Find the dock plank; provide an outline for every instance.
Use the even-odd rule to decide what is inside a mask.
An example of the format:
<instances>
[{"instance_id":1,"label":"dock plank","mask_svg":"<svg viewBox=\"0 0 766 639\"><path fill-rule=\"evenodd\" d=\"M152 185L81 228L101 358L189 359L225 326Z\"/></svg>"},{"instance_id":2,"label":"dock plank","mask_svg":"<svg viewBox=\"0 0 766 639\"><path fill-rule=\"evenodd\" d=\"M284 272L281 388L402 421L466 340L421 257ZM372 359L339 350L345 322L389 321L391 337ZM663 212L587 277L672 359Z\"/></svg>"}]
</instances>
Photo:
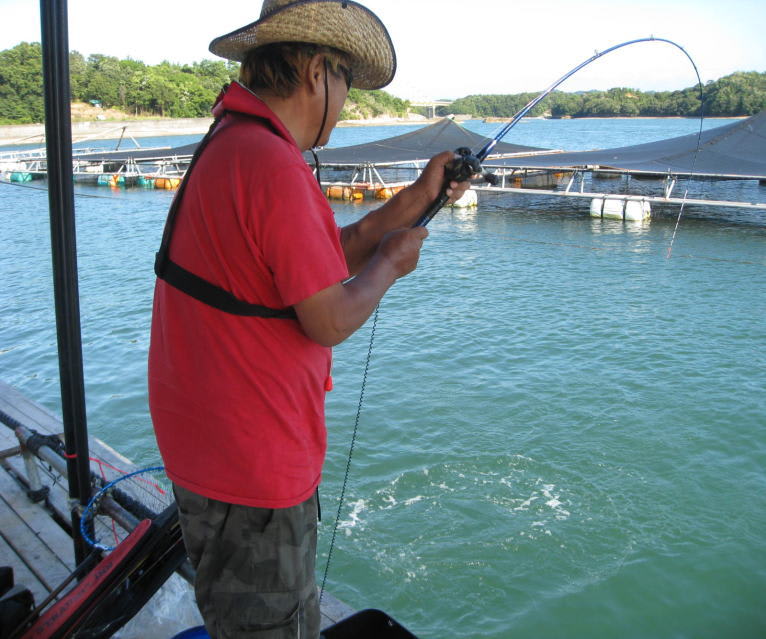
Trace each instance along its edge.
<instances>
[{"instance_id":1,"label":"dock plank","mask_svg":"<svg viewBox=\"0 0 766 639\"><path fill-rule=\"evenodd\" d=\"M66 563L51 547L50 540L58 538L53 527L58 528L52 519L41 529L36 529L24 518L28 513L19 512L18 506L20 502L16 491L6 492L9 486L5 479L12 481L4 471L0 471L2 485L0 497L0 535L3 545L3 565L11 565L14 569L16 583L29 588L35 597L35 601L39 603L54 589L68 577L70 569ZM27 498L22 492L22 500ZM71 556L71 539L69 542ZM41 523L41 519L33 523Z\"/></svg>"},{"instance_id":2,"label":"dock plank","mask_svg":"<svg viewBox=\"0 0 766 639\"><path fill-rule=\"evenodd\" d=\"M321 598L321 626L323 629L349 616L355 612L351 607L337 599L326 591Z\"/></svg>"},{"instance_id":3,"label":"dock plank","mask_svg":"<svg viewBox=\"0 0 766 639\"><path fill-rule=\"evenodd\" d=\"M12 566L14 573L14 580L16 585L22 585L27 588L32 592L36 604L44 600L48 596L49 592L45 585L31 572L27 566L16 553L13 547L6 542L5 537L2 533L3 527L0 523L0 556L2 559L0 562L3 566ZM2 521L2 515L0 515L0 521Z\"/></svg>"},{"instance_id":4,"label":"dock plank","mask_svg":"<svg viewBox=\"0 0 766 639\"><path fill-rule=\"evenodd\" d=\"M0 381L0 410L28 427L39 431L44 434L55 434L61 432L62 428L61 420L55 416L49 411L40 405L28 399L16 389L4 382Z\"/></svg>"},{"instance_id":5,"label":"dock plank","mask_svg":"<svg viewBox=\"0 0 766 639\"><path fill-rule=\"evenodd\" d=\"M50 471L46 464L39 460L36 460L41 478L41 483L49 488L48 501L49 506L56 511L59 517L68 522L71 517L68 502L68 489L66 483L66 479L61 477L53 471ZM3 465L8 466L16 473L26 478L27 476L25 465L20 455L13 457L9 457L3 460Z\"/></svg>"},{"instance_id":6,"label":"dock plank","mask_svg":"<svg viewBox=\"0 0 766 639\"><path fill-rule=\"evenodd\" d=\"M31 503L21 486L1 468L0 470L0 505L4 505L8 512L12 512L25 526L19 530L24 534L21 538L23 543L30 542L30 548L34 544L42 544L52 556L51 561L52 578L56 584L63 580L74 567L73 546L71 538L52 518L42 503ZM2 529L7 532L5 525Z\"/></svg>"}]
</instances>

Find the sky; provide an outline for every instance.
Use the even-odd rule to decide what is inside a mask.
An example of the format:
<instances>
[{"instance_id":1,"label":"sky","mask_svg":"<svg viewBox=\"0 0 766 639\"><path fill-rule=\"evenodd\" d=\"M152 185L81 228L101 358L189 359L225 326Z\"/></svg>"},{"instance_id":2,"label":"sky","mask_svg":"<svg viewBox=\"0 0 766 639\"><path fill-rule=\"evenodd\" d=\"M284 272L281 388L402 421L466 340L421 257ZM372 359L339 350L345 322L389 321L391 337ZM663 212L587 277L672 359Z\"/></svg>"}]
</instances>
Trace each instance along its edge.
<instances>
[{"instance_id":1,"label":"sky","mask_svg":"<svg viewBox=\"0 0 766 639\"><path fill-rule=\"evenodd\" d=\"M583 60L620 42L652 36L669 39L682 46L695 62L704 83L738 71L766 71L766 4L761 0L551 0L545 2L505 0L361 0L386 24L397 51L398 70L395 79L385 90L398 97L415 101L457 98L472 94L503 94L542 90ZM215 58L207 49L210 40L258 19L260 0L133 0L121 4L105 3L101 0L68 0L69 46L86 56L96 53L157 64L165 59L180 64ZM697 84L692 65L680 49L660 42L633 44L603 57L568 79L560 88L567 91L629 87L644 91L681 89ZM40 41L39 0L0 0L0 51L24 41Z\"/></svg>"}]
</instances>

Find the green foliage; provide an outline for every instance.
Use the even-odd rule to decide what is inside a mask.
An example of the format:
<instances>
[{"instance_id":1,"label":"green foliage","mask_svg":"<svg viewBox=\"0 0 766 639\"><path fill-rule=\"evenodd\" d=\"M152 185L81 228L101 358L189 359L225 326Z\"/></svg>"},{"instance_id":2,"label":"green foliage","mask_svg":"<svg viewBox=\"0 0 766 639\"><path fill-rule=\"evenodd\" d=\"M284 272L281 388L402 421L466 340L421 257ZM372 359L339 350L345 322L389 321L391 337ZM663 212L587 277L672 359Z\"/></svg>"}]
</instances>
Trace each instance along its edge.
<instances>
[{"instance_id":1,"label":"green foliage","mask_svg":"<svg viewBox=\"0 0 766 639\"><path fill-rule=\"evenodd\" d=\"M709 83L706 88L706 109L714 110L716 114L728 116L742 114L751 114L756 113L765 108L764 99L766 92L766 73L748 72L736 72L713 83Z\"/></svg>"},{"instance_id":2,"label":"green foliage","mask_svg":"<svg viewBox=\"0 0 766 639\"><path fill-rule=\"evenodd\" d=\"M166 62L153 66L129 58L124 60L98 54L91 55L87 58L74 50L69 55L71 96L73 100L85 102L98 101L105 108L115 108L140 116L207 117L221 87L238 76L239 64L227 61L203 61L189 65L179 65ZM0 52L0 124L42 122L44 118L41 48L39 43L22 43L13 48Z\"/></svg>"},{"instance_id":3,"label":"green foliage","mask_svg":"<svg viewBox=\"0 0 766 639\"><path fill-rule=\"evenodd\" d=\"M654 92L643 92L628 88L613 88L607 91L593 91L582 93L572 93L554 92L532 110L529 115L549 115L553 117L608 117L663 116L692 117L700 115L700 100L699 87L695 86L678 91ZM709 82L703 89L705 103L704 114L713 117L732 117L753 115L766 108L766 73L752 72L737 72L713 82ZM448 108L450 112L469 114L479 118L492 117L510 118L538 94L532 92L512 95L473 95L457 100Z\"/></svg>"},{"instance_id":4,"label":"green foliage","mask_svg":"<svg viewBox=\"0 0 766 639\"><path fill-rule=\"evenodd\" d=\"M0 123L24 123L43 122L44 114L41 47L39 43L30 43L22 42L14 48L0 52Z\"/></svg>"},{"instance_id":5,"label":"green foliage","mask_svg":"<svg viewBox=\"0 0 766 639\"><path fill-rule=\"evenodd\" d=\"M222 86L237 77L239 65L233 62L208 60L182 65L165 62L153 66L131 59L120 60L114 57L97 54L86 57L75 51L69 55L72 100L87 102L98 100L104 108L117 108L137 116L188 117L208 117L212 105ZM529 115L549 115L557 117L697 116L700 110L699 90L696 86L679 91L647 92L624 88L578 93L554 92L534 108ZM0 124L42 122L44 117L41 44L22 42L11 49L0 51ZM742 116L754 114L766 108L766 72L737 72L704 86L705 116ZM404 116L410 109L410 103L379 90L371 91L351 89L340 119L364 119L380 116ZM536 96L536 92L510 95L472 95L457 100L442 112L471 114L476 117L510 117Z\"/></svg>"},{"instance_id":6,"label":"green foliage","mask_svg":"<svg viewBox=\"0 0 766 639\"><path fill-rule=\"evenodd\" d=\"M381 90L363 90L352 88L349 92L347 100L339 119L343 120L372 118L380 116L401 117L405 116L409 108L409 102L395 97Z\"/></svg>"},{"instance_id":7,"label":"green foliage","mask_svg":"<svg viewBox=\"0 0 766 639\"><path fill-rule=\"evenodd\" d=\"M72 100L86 102L97 101L105 108L115 108L139 116L181 117L207 117L215 99L223 86L238 77L239 65L233 62L205 60L188 65L173 64L167 61L151 66L130 58L123 60L95 53L87 58L75 51L70 53L70 83ZM21 123L40 122L44 119L41 54L40 43L22 43L11 49L0 52L0 123ZM405 116L409 108L409 102L394 97L383 91L363 91L352 88L340 119L370 118L383 115Z\"/></svg>"}]
</instances>

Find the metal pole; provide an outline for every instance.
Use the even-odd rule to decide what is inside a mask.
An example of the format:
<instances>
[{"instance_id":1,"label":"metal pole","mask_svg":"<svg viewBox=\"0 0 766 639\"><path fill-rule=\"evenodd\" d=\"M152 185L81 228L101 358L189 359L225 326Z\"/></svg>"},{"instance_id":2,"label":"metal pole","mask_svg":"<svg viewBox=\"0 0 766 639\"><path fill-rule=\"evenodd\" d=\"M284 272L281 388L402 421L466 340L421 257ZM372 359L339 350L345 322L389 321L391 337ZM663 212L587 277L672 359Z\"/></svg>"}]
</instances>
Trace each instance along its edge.
<instances>
[{"instance_id":1,"label":"metal pole","mask_svg":"<svg viewBox=\"0 0 766 639\"><path fill-rule=\"evenodd\" d=\"M90 493L89 461L80 322L73 184L69 68L67 0L40 0L42 41L48 186L59 364L63 419L69 483L69 494L72 501L86 506ZM88 553L87 547L80 535L79 510L74 506L71 513L76 564L82 563Z\"/></svg>"}]
</instances>

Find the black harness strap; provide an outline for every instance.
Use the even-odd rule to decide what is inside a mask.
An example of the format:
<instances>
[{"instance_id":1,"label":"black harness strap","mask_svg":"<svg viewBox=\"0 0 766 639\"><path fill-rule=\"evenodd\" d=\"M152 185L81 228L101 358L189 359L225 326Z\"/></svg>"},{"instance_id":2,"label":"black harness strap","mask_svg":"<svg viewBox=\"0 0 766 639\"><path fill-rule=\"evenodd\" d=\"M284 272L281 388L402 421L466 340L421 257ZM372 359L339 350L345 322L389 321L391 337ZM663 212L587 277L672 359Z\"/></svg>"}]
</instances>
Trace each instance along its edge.
<instances>
[{"instance_id":1,"label":"black harness strap","mask_svg":"<svg viewBox=\"0 0 766 639\"><path fill-rule=\"evenodd\" d=\"M176 218L188 179L198 159L209 142L222 118L230 112L226 111L217 117L196 150L176 195L171 204L163 233L162 241L155 260L155 272L156 276L182 292L214 308L235 315L280 319L298 319L293 308L276 309L243 301L236 297L230 292L212 283L180 266L169 258L169 247Z\"/></svg>"}]
</instances>

